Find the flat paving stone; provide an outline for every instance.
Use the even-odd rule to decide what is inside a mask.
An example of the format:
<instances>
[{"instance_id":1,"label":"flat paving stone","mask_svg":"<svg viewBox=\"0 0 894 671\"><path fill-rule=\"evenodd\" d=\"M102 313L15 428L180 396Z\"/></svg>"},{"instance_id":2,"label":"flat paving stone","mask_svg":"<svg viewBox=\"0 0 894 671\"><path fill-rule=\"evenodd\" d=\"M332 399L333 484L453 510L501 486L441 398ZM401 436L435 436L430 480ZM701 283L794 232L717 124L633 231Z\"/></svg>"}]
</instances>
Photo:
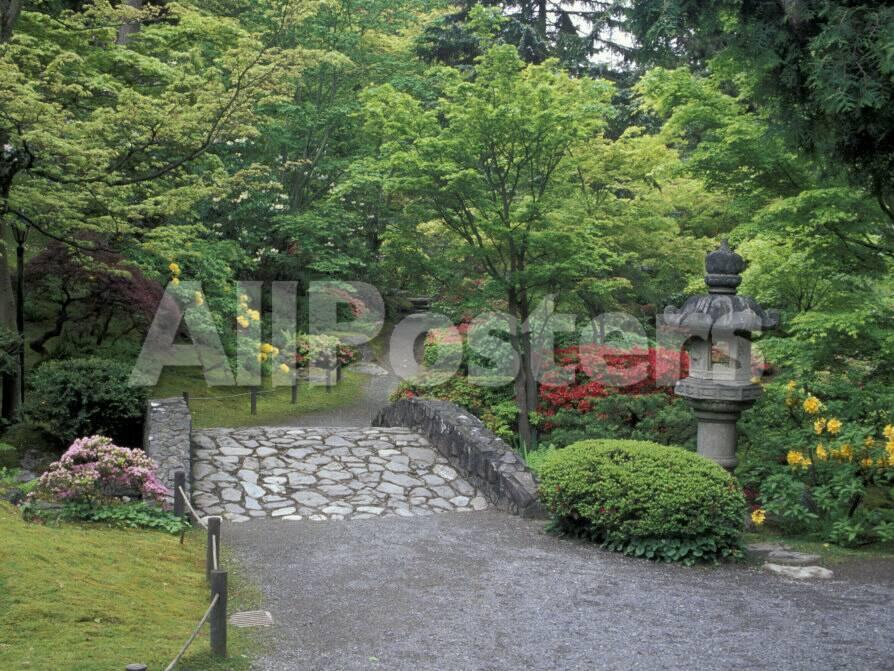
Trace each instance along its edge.
<instances>
[{"instance_id":1,"label":"flat paving stone","mask_svg":"<svg viewBox=\"0 0 894 671\"><path fill-rule=\"evenodd\" d=\"M408 429L397 427L286 427L208 429L194 431L193 442L203 448L196 451L193 464L193 480L198 510L206 514L225 506L224 517L232 521L242 521L267 516L288 521L307 520L318 521L397 516L405 517L447 512L487 509L488 504L481 492L459 475L425 438Z\"/></svg>"}]
</instances>

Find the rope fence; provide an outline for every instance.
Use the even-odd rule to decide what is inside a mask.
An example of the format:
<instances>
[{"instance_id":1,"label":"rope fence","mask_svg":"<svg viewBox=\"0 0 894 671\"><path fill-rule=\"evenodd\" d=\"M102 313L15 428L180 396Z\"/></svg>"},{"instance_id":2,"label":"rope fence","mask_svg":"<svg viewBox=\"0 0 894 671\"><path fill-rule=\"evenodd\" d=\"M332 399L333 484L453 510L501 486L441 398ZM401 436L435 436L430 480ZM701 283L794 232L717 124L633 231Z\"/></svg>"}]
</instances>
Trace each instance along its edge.
<instances>
[{"instance_id":1,"label":"rope fence","mask_svg":"<svg viewBox=\"0 0 894 671\"><path fill-rule=\"evenodd\" d=\"M178 653L164 671L173 671L189 648L196 639L205 623L209 624L210 645L212 656L227 658L227 626L228 576L227 571L220 569L221 561L220 554L221 518L217 516L201 517L192 504L185 490L186 474L182 471L176 471L174 479L174 514L180 517L190 516L199 526L207 531L206 552L206 577L209 583L211 599L208 608ZM143 664L129 664L125 671L148 671L148 667ZM183 543L183 531L179 542Z\"/></svg>"}]
</instances>

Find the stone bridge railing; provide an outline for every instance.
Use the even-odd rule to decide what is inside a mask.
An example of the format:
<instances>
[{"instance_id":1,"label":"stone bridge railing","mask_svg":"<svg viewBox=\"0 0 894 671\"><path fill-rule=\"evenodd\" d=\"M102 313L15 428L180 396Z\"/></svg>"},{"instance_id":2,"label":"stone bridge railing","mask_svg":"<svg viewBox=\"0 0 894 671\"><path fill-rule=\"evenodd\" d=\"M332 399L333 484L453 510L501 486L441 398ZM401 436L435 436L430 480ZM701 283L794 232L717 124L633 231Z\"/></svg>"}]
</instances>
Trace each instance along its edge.
<instances>
[{"instance_id":1,"label":"stone bridge railing","mask_svg":"<svg viewBox=\"0 0 894 671\"><path fill-rule=\"evenodd\" d=\"M399 426L411 428L427 438L434 447L475 486L479 488L496 508L524 517L545 517L545 512L537 498L535 478L519 456L510 446L483 425L480 420L456 405L443 401L413 398L399 400L382 409L373 422L374 426Z\"/></svg>"},{"instance_id":2,"label":"stone bridge railing","mask_svg":"<svg viewBox=\"0 0 894 671\"><path fill-rule=\"evenodd\" d=\"M148 402L146 419L144 425L143 447L148 456L152 458L158 466L158 475L161 482L170 487L176 471L182 471L187 474L185 489L188 495L190 490L191 456L191 436L192 420L187 402L181 397L153 399Z\"/></svg>"}]
</instances>

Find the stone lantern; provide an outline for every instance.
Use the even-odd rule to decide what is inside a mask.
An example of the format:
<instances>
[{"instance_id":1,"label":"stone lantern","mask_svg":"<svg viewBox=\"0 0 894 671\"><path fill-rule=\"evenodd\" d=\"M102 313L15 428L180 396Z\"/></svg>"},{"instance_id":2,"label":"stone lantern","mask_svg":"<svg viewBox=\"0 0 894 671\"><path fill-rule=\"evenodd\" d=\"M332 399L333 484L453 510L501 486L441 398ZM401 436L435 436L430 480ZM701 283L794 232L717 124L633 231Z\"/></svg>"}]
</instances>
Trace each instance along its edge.
<instances>
[{"instance_id":1,"label":"stone lantern","mask_svg":"<svg viewBox=\"0 0 894 671\"><path fill-rule=\"evenodd\" d=\"M697 452L731 470L736 466L736 423L742 412L753 404L761 394L761 386L752 381L751 333L771 330L779 324L775 313L765 312L753 298L736 294L745 265L741 256L732 251L725 239L718 249L707 255L705 281L709 294L690 297L680 309L669 307L664 312L664 323L685 337L690 360L689 376L676 383L675 393L689 402L698 421Z\"/></svg>"}]
</instances>

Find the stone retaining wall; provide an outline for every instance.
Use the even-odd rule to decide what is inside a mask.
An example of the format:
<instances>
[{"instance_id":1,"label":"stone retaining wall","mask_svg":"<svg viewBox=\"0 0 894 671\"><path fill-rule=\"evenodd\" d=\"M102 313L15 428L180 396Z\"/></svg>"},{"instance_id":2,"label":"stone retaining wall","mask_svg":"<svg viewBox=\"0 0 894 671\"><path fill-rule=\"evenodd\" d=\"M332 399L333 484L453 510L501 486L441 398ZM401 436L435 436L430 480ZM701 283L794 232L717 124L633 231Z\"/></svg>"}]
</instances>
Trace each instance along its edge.
<instances>
[{"instance_id":1,"label":"stone retaining wall","mask_svg":"<svg viewBox=\"0 0 894 671\"><path fill-rule=\"evenodd\" d=\"M181 397L153 399L148 402L144 431L143 447L148 456L158 465L158 477L167 488L173 488L175 471L182 470L187 474L186 483L186 492L190 494L191 478L191 415L186 401Z\"/></svg>"},{"instance_id":2,"label":"stone retaining wall","mask_svg":"<svg viewBox=\"0 0 894 671\"><path fill-rule=\"evenodd\" d=\"M424 436L474 485L479 488L496 508L524 517L545 517L545 512L537 498L535 477L514 450L484 426L480 420L456 405L443 401L413 398L399 400L380 411L373 422L374 426L399 426L411 428Z\"/></svg>"}]
</instances>

